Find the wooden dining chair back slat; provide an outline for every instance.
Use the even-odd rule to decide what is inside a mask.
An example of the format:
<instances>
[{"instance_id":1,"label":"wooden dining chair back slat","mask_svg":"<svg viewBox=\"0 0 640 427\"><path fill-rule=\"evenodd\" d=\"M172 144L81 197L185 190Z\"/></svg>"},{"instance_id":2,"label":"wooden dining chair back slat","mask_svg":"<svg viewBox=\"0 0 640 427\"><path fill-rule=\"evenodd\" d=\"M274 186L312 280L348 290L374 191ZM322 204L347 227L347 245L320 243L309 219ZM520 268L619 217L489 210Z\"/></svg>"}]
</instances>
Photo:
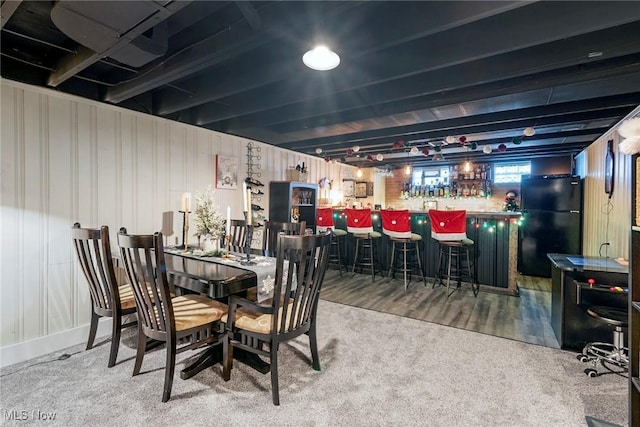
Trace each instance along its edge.
<instances>
[{"instance_id":1,"label":"wooden dining chair back slat","mask_svg":"<svg viewBox=\"0 0 640 427\"><path fill-rule=\"evenodd\" d=\"M176 354L208 344L221 344L225 333L219 320L227 313L227 305L200 295L187 295L175 296L167 279L162 233L150 235L128 235L125 228L121 228L118 238L122 263L133 288L139 321L137 351L133 375L139 374L146 347L146 337L167 343L167 350L164 387L162 401L168 401L171 394ZM177 343L187 343L178 349Z\"/></svg>"},{"instance_id":2,"label":"wooden dining chair back slat","mask_svg":"<svg viewBox=\"0 0 640 427\"><path fill-rule=\"evenodd\" d=\"M286 235L303 235L305 231L306 225L305 221L295 223L291 222L266 221L264 225L264 233L262 241L262 249L264 256L277 257L278 237L280 233L284 233Z\"/></svg>"},{"instance_id":3,"label":"wooden dining chair back slat","mask_svg":"<svg viewBox=\"0 0 640 427\"><path fill-rule=\"evenodd\" d=\"M72 228L72 241L80 266L88 285L92 304L92 311L89 336L86 348L88 350L93 347L99 319L101 317L113 317L111 347L108 367L114 366L116 361L122 328L135 325L135 321L122 325L122 317L136 312L133 296L128 285L119 286L116 277L110 245L108 225L97 228L82 228L79 223L75 223Z\"/></svg>"},{"instance_id":4,"label":"wooden dining chair back slat","mask_svg":"<svg viewBox=\"0 0 640 427\"><path fill-rule=\"evenodd\" d=\"M246 220L237 220L235 219L230 221L230 250L236 252L245 252L246 236Z\"/></svg>"},{"instance_id":5,"label":"wooden dining chair back slat","mask_svg":"<svg viewBox=\"0 0 640 427\"><path fill-rule=\"evenodd\" d=\"M233 362L233 348L240 348L270 359L273 404L279 406L278 369L277 354L280 343L287 341L306 333L309 337L313 368L320 371L316 333L316 315L319 295L329 260L332 231L328 231L324 234L298 236L281 233L278 237L278 247L273 297L268 301L261 303L234 296L230 297L228 318L223 318L227 325L227 339L225 343L223 376L225 380L229 380ZM263 349L263 342L269 350ZM248 343L260 343L255 346Z\"/></svg>"}]
</instances>

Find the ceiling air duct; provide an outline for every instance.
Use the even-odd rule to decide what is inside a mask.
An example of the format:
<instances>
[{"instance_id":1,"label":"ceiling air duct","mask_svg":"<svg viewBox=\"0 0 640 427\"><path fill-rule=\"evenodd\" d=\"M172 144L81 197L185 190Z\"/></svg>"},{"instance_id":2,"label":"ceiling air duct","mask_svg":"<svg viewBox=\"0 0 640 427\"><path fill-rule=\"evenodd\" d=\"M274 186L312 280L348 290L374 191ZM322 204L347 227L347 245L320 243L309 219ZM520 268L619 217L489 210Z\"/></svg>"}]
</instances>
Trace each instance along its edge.
<instances>
[{"instance_id":1,"label":"ceiling air duct","mask_svg":"<svg viewBox=\"0 0 640 427\"><path fill-rule=\"evenodd\" d=\"M78 43L98 53L133 67L140 67L165 54L167 47L167 37L166 22L159 12L159 6L151 2L129 1L81 1L59 0L53 7L51 11L51 18L54 24L65 34ZM139 27L146 19L158 19L158 24L142 34ZM110 52L108 51L118 44L122 45ZM132 38L126 43L121 42L128 37ZM145 28L150 25L146 21Z\"/></svg>"}]
</instances>

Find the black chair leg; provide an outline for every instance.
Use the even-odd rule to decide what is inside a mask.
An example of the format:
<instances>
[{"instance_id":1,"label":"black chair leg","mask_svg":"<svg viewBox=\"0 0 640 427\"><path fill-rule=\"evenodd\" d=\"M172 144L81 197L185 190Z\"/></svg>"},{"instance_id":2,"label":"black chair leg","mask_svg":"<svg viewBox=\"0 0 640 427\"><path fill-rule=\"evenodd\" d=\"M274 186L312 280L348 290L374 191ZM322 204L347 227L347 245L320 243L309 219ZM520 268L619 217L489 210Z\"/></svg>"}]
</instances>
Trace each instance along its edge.
<instances>
[{"instance_id":1,"label":"black chair leg","mask_svg":"<svg viewBox=\"0 0 640 427\"><path fill-rule=\"evenodd\" d=\"M110 355L108 365L108 367L112 367L115 365L117 357L119 347L121 332L121 315L117 314L113 316L112 329L112 333Z\"/></svg>"},{"instance_id":2,"label":"black chair leg","mask_svg":"<svg viewBox=\"0 0 640 427\"><path fill-rule=\"evenodd\" d=\"M228 332L226 337L223 341L223 381L230 381L230 376L231 370L233 366L233 347L231 343L231 332Z\"/></svg>"},{"instance_id":3,"label":"black chair leg","mask_svg":"<svg viewBox=\"0 0 640 427\"><path fill-rule=\"evenodd\" d=\"M133 377L139 374L142 364L146 348L146 337L142 330L142 326L141 322L138 323L137 340L137 347L135 363L134 362Z\"/></svg>"},{"instance_id":4,"label":"black chair leg","mask_svg":"<svg viewBox=\"0 0 640 427\"><path fill-rule=\"evenodd\" d=\"M86 350L88 350L92 348L94 343L97 330L98 322L100 316L95 313L92 307L89 336L87 343Z\"/></svg>"},{"instance_id":5,"label":"black chair leg","mask_svg":"<svg viewBox=\"0 0 640 427\"><path fill-rule=\"evenodd\" d=\"M165 373L164 388L163 393L162 402L166 402L170 399L175 368L176 350L176 342L170 339L167 343L167 349L166 360Z\"/></svg>"},{"instance_id":6,"label":"black chair leg","mask_svg":"<svg viewBox=\"0 0 640 427\"><path fill-rule=\"evenodd\" d=\"M272 394L273 404L277 406L280 404L279 399L278 369L278 345L275 341L270 344L271 347L270 352L271 383L272 387Z\"/></svg>"},{"instance_id":7,"label":"black chair leg","mask_svg":"<svg viewBox=\"0 0 640 427\"><path fill-rule=\"evenodd\" d=\"M313 320L310 326L309 332L308 332L310 344L310 348L312 356L312 366L314 370L319 371L321 370L319 359L318 349L317 342L316 329L315 320Z\"/></svg>"}]
</instances>

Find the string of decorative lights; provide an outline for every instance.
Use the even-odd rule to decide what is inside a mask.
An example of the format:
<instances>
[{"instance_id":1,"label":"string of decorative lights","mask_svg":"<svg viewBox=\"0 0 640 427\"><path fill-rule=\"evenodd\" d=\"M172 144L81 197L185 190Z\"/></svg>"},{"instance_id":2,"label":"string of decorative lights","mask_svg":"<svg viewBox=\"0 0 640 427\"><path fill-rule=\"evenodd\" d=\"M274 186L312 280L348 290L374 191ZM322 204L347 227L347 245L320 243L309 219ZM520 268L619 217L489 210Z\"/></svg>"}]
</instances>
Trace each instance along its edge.
<instances>
[{"instance_id":1,"label":"string of decorative lights","mask_svg":"<svg viewBox=\"0 0 640 427\"><path fill-rule=\"evenodd\" d=\"M448 147L456 143L470 151L478 150L478 143L470 140L464 135L456 137L452 135L448 135L442 141L431 141L426 144L430 147L421 148L417 145L401 139L393 142L390 148L381 152L375 154L371 153L365 156L366 160L372 162L376 161L380 162L384 161L386 155L405 152L408 154L417 155L421 154L425 157L432 155L433 160L444 160L443 147ZM324 155L324 161L335 163L338 161L345 163L349 157L361 157L360 151L361 147L355 144L353 147L346 149L343 155L335 156ZM535 128L530 126L523 130L523 136L516 136L512 137L510 142L514 145L520 145L523 141L523 137L532 137L536 133ZM489 144L484 144L482 150L484 154L489 154L493 152L493 147ZM509 149L505 143L501 143L496 147L496 151L502 153ZM315 153L319 155L323 154L322 148L316 148Z\"/></svg>"}]
</instances>

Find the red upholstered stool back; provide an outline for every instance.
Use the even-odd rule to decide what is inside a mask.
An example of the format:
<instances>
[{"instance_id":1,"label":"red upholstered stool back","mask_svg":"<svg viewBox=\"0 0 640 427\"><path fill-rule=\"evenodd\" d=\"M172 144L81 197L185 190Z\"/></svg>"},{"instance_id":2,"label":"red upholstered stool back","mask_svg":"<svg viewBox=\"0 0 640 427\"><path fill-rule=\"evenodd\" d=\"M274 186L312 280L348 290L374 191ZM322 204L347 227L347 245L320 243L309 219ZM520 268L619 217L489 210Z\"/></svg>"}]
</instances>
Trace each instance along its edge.
<instances>
[{"instance_id":1,"label":"red upholstered stool back","mask_svg":"<svg viewBox=\"0 0 640 427\"><path fill-rule=\"evenodd\" d=\"M382 222L383 233L393 238L404 238L408 239L411 238L411 233L409 211L407 210L382 210L380 211Z\"/></svg>"},{"instance_id":2,"label":"red upholstered stool back","mask_svg":"<svg viewBox=\"0 0 640 427\"><path fill-rule=\"evenodd\" d=\"M347 208L345 211L347 219L347 231L354 234L367 234L373 232L372 220L371 217L371 209L351 209Z\"/></svg>"},{"instance_id":3,"label":"red upholstered stool back","mask_svg":"<svg viewBox=\"0 0 640 427\"><path fill-rule=\"evenodd\" d=\"M466 210L429 210L429 214L431 221L431 234L434 239L441 241L459 241L467 238L466 233Z\"/></svg>"},{"instance_id":4,"label":"red upholstered stool back","mask_svg":"<svg viewBox=\"0 0 640 427\"><path fill-rule=\"evenodd\" d=\"M318 208L316 214L316 229L317 233L323 233L330 229L334 229L335 227L333 216L333 208Z\"/></svg>"}]
</instances>

